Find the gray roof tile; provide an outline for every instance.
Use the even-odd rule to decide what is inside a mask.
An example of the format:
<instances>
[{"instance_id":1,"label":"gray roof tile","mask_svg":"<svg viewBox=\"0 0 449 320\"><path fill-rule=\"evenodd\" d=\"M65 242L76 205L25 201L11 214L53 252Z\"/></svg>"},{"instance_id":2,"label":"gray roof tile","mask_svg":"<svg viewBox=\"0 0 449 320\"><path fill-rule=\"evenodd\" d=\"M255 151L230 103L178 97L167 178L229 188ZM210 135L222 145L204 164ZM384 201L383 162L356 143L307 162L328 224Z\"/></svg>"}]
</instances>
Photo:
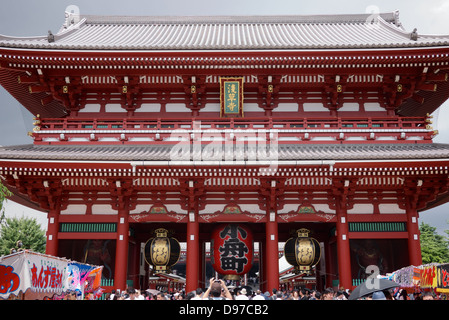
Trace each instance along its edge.
<instances>
[{"instance_id":1,"label":"gray roof tile","mask_svg":"<svg viewBox=\"0 0 449 320\"><path fill-rule=\"evenodd\" d=\"M55 42L49 42L47 36L19 38L0 36L0 47L7 47L98 50L231 50L272 49L357 48L402 47L437 46L449 45L449 35L419 35L417 41L411 40L411 32L403 29L398 19L398 11L376 15L373 23L369 23L371 16L367 14L349 15L269 16L222 16L200 17L165 17L161 16L145 17L110 16L80 16L77 24L65 24L58 33L54 35Z\"/></svg>"},{"instance_id":2,"label":"gray roof tile","mask_svg":"<svg viewBox=\"0 0 449 320\"><path fill-rule=\"evenodd\" d=\"M68 161L154 161L187 160L171 156L172 145L88 145L84 146L80 145L19 145L17 146L6 146L0 147L0 160L45 160ZM323 144L317 145L310 144L298 145L279 145L278 152L278 160L387 160L410 159L449 159L449 144L433 144L359 144L327 145ZM254 150L251 156L246 149L244 153L234 151L234 160L256 160ZM209 160L225 160L224 149L219 156ZM198 155L191 151L190 155ZM202 155L206 155L204 148Z\"/></svg>"}]
</instances>

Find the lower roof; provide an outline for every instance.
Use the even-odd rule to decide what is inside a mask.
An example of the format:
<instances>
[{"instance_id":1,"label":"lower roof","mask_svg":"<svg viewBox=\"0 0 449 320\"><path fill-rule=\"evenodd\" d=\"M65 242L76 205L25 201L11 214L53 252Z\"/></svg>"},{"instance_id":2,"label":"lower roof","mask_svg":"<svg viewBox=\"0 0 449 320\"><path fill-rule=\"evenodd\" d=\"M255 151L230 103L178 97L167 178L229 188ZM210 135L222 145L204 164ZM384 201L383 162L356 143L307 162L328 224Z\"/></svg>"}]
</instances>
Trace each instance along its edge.
<instances>
[{"instance_id":1,"label":"lower roof","mask_svg":"<svg viewBox=\"0 0 449 320\"><path fill-rule=\"evenodd\" d=\"M240 161L259 160L276 160L283 161L294 160L298 161L307 160L352 161L375 160L449 160L449 144L430 143L426 144L403 143L403 144L307 144L300 145L296 144L280 144L272 149L278 153L271 157L262 157L263 153L257 153L256 149L246 146L244 150L233 150L232 156L221 147L214 149L209 145L203 145L201 150L194 150L192 145L188 146L186 150L177 145L37 145L29 144L25 145L5 146L0 147L0 161L17 160L45 161L46 160L66 162L75 161L81 161L85 162L94 161L106 162L111 161L150 161L207 160L216 160L220 161L229 160Z\"/></svg>"}]
</instances>

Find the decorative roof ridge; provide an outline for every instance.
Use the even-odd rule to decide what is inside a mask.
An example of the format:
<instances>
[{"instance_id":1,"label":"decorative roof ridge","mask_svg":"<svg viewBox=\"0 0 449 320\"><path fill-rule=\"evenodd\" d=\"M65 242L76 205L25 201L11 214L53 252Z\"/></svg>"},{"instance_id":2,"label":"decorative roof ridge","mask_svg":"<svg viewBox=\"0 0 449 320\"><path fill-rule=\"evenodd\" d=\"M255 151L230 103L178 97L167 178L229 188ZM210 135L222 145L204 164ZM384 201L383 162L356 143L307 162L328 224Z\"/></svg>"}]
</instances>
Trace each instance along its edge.
<instances>
[{"instance_id":1,"label":"decorative roof ridge","mask_svg":"<svg viewBox=\"0 0 449 320\"><path fill-rule=\"evenodd\" d=\"M373 14L338 14L334 15L329 14L327 15L255 15L239 16L235 15L221 16L113 16L91 15L82 15L81 19L85 18L88 24L233 24L237 23L244 24L289 24L293 23L300 24L307 24L305 23L316 24L343 23L366 23ZM391 23L397 23L397 12L382 13L374 14Z\"/></svg>"},{"instance_id":2,"label":"decorative roof ridge","mask_svg":"<svg viewBox=\"0 0 449 320\"><path fill-rule=\"evenodd\" d=\"M410 32L404 29L400 23L396 24L393 24L379 16L378 18L378 22L384 26L384 27L401 36L408 37L410 37Z\"/></svg>"}]
</instances>

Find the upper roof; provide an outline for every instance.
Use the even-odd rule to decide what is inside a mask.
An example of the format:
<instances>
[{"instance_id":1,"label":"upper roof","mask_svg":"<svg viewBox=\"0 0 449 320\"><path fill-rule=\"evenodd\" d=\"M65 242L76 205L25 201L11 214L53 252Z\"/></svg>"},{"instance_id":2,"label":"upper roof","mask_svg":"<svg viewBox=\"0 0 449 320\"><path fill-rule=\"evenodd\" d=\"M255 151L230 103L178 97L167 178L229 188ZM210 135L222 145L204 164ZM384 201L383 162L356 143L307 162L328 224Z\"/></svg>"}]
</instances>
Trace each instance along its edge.
<instances>
[{"instance_id":1,"label":"upper roof","mask_svg":"<svg viewBox=\"0 0 449 320\"><path fill-rule=\"evenodd\" d=\"M405 31L399 20L399 13L396 11L391 13L366 14L322 15L244 16L220 16L198 17L190 16L180 17L158 16L133 17L125 16L98 16L86 15L82 16L66 12L66 21L57 33L36 37L10 37L0 35L0 47L75 50L249 50L292 49L329 49L352 48L396 48L440 46L449 45L449 35L420 35L415 30Z\"/></svg>"}]
</instances>

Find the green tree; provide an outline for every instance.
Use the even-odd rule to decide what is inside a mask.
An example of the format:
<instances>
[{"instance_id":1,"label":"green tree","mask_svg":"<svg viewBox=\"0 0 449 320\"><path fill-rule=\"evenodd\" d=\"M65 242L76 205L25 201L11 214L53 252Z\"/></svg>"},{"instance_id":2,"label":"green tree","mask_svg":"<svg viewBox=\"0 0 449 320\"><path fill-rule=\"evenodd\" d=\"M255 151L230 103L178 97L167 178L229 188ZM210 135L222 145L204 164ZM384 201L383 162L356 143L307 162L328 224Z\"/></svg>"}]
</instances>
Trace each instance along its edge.
<instances>
[{"instance_id":1,"label":"green tree","mask_svg":"<svg viewBox=\"0 0 449 320\"><path fill-rule=\"evenodd\" d=\"M33 250L31 251L44 253L45 251L46 240L45 231L40 226L34 218L23 217L19 218L13 217L15 218L6 218L4 222L0 226L0 255L6 255L10 253L10 249L16 247L17 240L21 240L23 244L23 248Z\"/></svg>"},{"instance_id":2,"label":"green tree","mask_svg":"<svg viewBox=\"0 0 449 320\"><path fill-rule=\"evenodd\" d=\"M5 217L4 213L4 209L3 205L4 203L7 199L8 196L9 198L12 194L8 189L6 186L4 186L0 178L0 224L1 224Z\"/></svg>"},{"instance_id":3,"label":"green tree","mask_svg":"<svg viewBox=\"0 0 449 320\"><path fill-rule=\"evenodd\" d=\"M436 232L436 228L422 222L420 226L420 238L422 258L423 264L432 263L430 262L441 263L449 263L449 239L446 237L441 235ZM445 232L449 234L447 230Z\"/></svg>"}]
</instances>

